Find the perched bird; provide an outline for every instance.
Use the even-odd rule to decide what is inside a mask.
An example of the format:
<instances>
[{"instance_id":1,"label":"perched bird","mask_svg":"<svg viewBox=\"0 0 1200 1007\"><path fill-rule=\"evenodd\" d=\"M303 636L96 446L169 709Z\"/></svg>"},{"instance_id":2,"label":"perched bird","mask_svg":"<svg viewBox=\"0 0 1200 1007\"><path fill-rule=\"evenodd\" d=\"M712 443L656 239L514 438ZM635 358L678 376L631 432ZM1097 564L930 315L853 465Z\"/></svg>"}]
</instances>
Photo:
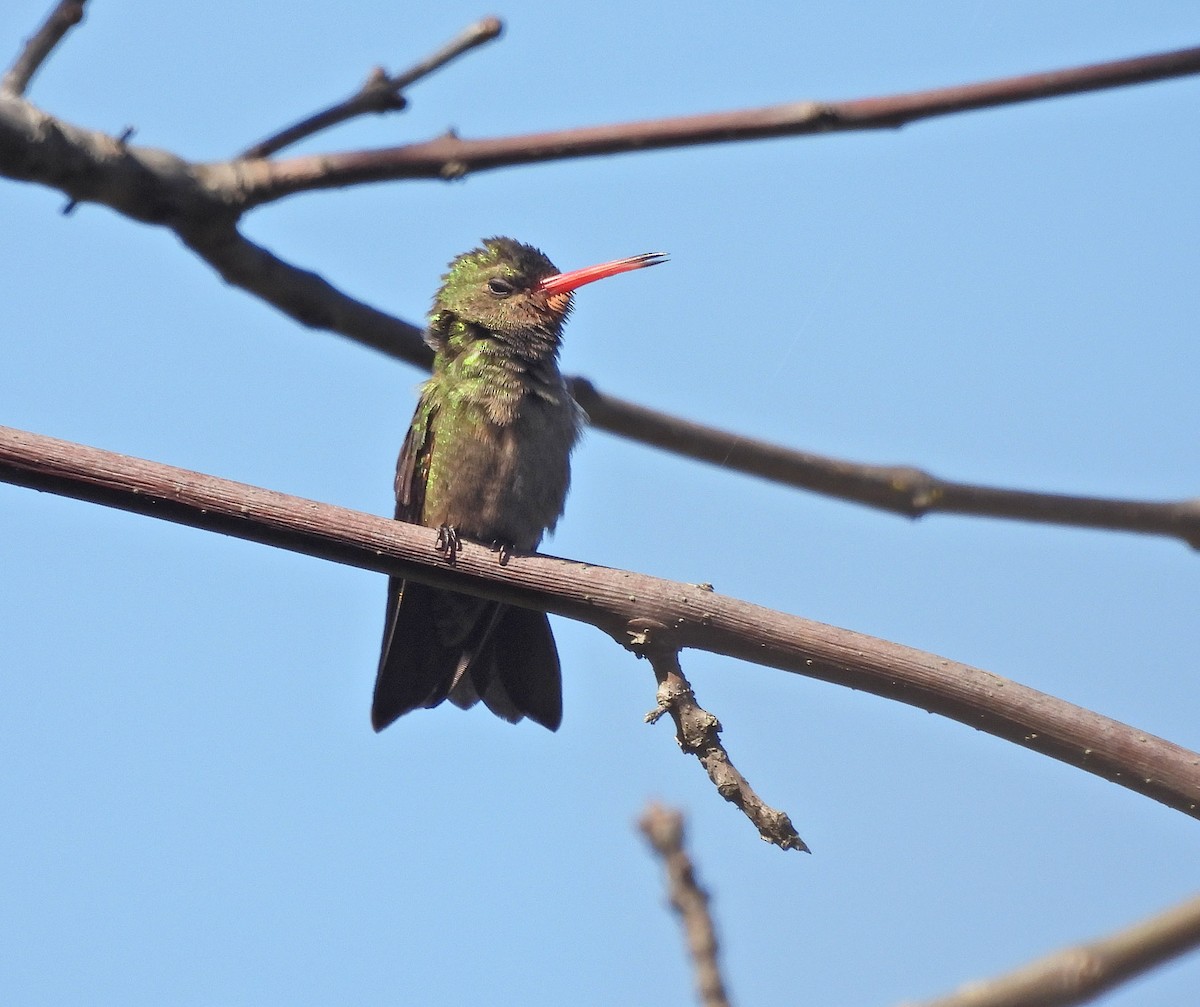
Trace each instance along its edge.
<instances>
[{"instance_id":1,"label":"perched bird","mask_svg":"<svg viewBox=\"0 0 1200 1007\"><path fill-rule=\"evenodd\" d=\"M432 377L423 385L417 409L400 454L395 482L397 519L440 529L438 546L452 562L461 536L492 544L502 553L533 550L561 515L569 482L569 456L586 418L569 393L557 364L562 332L575 288L599 279L663 262L666 255L653 252L561 274L541 251L506 237L494 237L452 261L434 300L426 339L435 352ZM493 713L515 724L525 716L555 731L562 719L561 676L557 651L546 614L394 578L389 581L386 618L371 719L377 732L411 709L437 706L448 698L465 710L481 699Z\"/></svg>"}]
</instances>

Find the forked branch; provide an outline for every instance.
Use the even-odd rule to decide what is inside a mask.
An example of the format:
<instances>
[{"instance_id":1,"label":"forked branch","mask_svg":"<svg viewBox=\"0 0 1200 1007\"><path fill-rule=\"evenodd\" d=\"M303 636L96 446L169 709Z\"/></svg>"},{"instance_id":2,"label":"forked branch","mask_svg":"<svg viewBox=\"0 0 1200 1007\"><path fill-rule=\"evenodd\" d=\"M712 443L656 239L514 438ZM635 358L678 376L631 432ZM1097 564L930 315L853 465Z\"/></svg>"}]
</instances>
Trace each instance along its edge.
<instances>
[{"instance_id":1,"label":"forked branch","mask_svg":"<svg viewBox=\"0 0 1200 1007\"><path fill-rule=\"evenodd\" d=\"M465 139L451 133L423 142L390 148L321 155L270 163L259 172L245 197L252 206L302 191L397 179L430 178L453 179L484 170L577 158L780 137L889 128L939 116L1200 73L1200 47L1109 62L911 93L843 101L802 100L768 107L484 139Z\"/></svg>"},{"instance_id":2,"label":"forked branch","mask_svg":"<svg viewBox=\"0 0 1200 1007\"><path fill-rule=\"evenodd\" d=\"M0 93L19 97L25 93L33 77L65 35L83 19L85 0L61 0L51 12L46 20L26 42L16 60L0 81Z\"/></svg>"},{"instance_id":3,"label":"forked branch","mask_svg":"<svg viewBox=\"0 0 1200 1007\"><path fill-rule=\"evenodd\" d=\"M377 170L392 155L385 151L275 161L260 159L200 164L61 121L19 97L30 77L74 21L83 4L65 0L30 41L0 89L0 175L55 187L73 202L98 202L140 221L168 227L230 283L263 300L304 325L335 332L416 365L428 367L431 357L418 327L351 297L317 274L291 264L245 238L236 228L241 215L258 203L308 189L393 177L414 177L408 168L390 175ZM1200 501L1133 501L1028 492L953 482L909 466L860 464L791 449L693 423L606 395L584 378L575 378L572 388L596 427L679 454L815 492L913 517L936 511L1174 536L1196 547L1200 542ZM800 103L777 108L485 141L436 140L440 153L416 173L451 174L465 167L500 166L488 159L502 148L519 163L636 149L840 129L891 126L929 116L1200 72L1200 47L1134 59L905 95L837 103ZM388 87L402 87L490 37L499 24L486 18L406 73L389 79ZM428 145L398 148L406 165ZM376 166L363 174L352 166L363 158ZM477 164L470 159L491 149Z\"/></svg>"},{"instance_id":4,"label":"forked branch","mask_svg":"<svg viewBox=\"0 0 1200 1007\"><path fill-rule=\"evenodd\" d=\"M401 110L408 104L402 93L406 88L469 51L499 37L502 31L502 23L497 17L487 17L470 25L439 49L403 73L390 76L379 66L373 69L360 89L348 98L283 129L246 149L239 156L243 158L260 158L269 156L318 132L361 115Z\"/></svg>"}]
</instances>

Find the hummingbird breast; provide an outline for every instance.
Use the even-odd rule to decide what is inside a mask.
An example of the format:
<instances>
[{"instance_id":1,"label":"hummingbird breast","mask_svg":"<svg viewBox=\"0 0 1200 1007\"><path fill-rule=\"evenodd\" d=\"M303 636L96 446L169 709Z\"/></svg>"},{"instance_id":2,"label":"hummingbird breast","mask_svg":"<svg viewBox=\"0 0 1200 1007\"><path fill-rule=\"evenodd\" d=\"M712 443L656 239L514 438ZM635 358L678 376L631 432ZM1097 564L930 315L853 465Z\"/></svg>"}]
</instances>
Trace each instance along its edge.
<instances>
[{"instance_id":1,"label":"hummingbird breast","mask_svg":"<svg viewBox=\"0 0 1200 1007\"><path fill-rule=\"evenodd\" d=\"M441 406L435 419L422 524L432 527L451 526L468 538L507 543L520 550L535 549L546 530L553 528L562 512L570 480L569 456L579 436L582 414L564 386L554 394L528 388L515 395L510 390L501 400L493 396L453 396Z\"/></svg>"}]
</instances>

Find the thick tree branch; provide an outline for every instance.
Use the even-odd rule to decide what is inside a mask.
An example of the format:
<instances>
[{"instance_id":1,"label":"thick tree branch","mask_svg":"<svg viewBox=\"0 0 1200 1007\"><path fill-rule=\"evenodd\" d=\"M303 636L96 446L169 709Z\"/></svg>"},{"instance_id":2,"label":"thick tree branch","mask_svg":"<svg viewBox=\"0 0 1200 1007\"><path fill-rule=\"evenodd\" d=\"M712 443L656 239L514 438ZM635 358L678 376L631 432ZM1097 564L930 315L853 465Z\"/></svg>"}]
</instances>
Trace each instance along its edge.
<instances>
[{"instance_id":1,"label":"thick tree branch","mask_svg":"<svg viewBox=\"0 0 1200 1007\"><path fill-rule=\"evenodd\" d=\"M651 662L657 682L657 708L645 717L648 723L654 723L665 714L670 714L676 728L676 738L681 750L696 757L723 798L736 806L757 829L762 839L783 849L811 852L794 828L788 815L766 804L732 763L720 738L721 725L718 719L698 704L691 685L681 669L677 650L657 645L657 637L665 627L642 621L631 623L629 644L634 651Z\"/></svg>"},{"instance_id":2,"label":"thick tree branch","mask_svg":"<svg viewBox=\"0 0 1200 1007\"><path fill-rule=\"evenodd\" d=\"M68 32L83 20L85 0L61 0L36 32L26 42L16 60L0 81L0 94L19 96L25 93L32 79L53 50Z\"/></svg>"},{"instance_id":3,"label":"thick tree branch","mask_svg":"<svg viewBox=\"0 0 1200 1007\"><path fill-rule=\"evenodd\" d=\"M360 89L350 97L280 131L248 148L239 157L244 158L259 158L266 157L311 135L361 115L402 110L408 104L401 92L410 85L434 72L465 53L499 37L503 26L497 17L487 17L470 25L438 50L403 73L390 77L380 66L373 69Z\"/></svg>"},{"instance_id":4,"label":"thick tree branch","mask_svg":"<svg viewBox=\"0 0 1200 1007\"><path fill-rule=\"evenodd\" d=\"M457 179L474 172L519 165L630 152L823 133L897 127L931 117L1200 73L1200 47L1172 52L920 92L838 102L800 101L769 107L485 139L464 139L450 133L425 142L384 149L327 154L273 162L257 175L246 195L250 205L257 205L303 191L398 179L423 178Z\"/></svg>"},{"instance_id":5,"label":"thick tree branch","mask_svg":"<svg viewBox=\"0 0 1200 1007\"><path fill-rule=\"evenodd\" d=\"M1057 952L1005 976L970 984L952 995L908 1007L1069 1007L1091 1001L1106 991L1179 955L1200 946L1200 896L1111 936Z\"/></svg>"},{"instance_id":6,"label":"thick tree branch","mask_svg":"<svg viewBox=\"0 0 1200 1007\"><path fill-rule=\"evenodd\" d=\"M703 649L868 692L934 712L1083 769L1200 819L1200 754L985 671L899 645L781 613L715 593L709 588L544 556L515 556L503 567L488 546L467 544L451 569L439 560L432 530L0 426L0 480L115 507L343 563L544 610L595 625L626 645L645 619L663 627L659 641L665 646Z\"/></svg>"},{"instance_id":7,"label":"thick tree branch","mask_svg":"<svg viewBox=\"0 0 1200 1007\"><path fill-rule=\"evenodd\" d=\"M667 873L669 902L680 918L693 964L696 986L702 1007L730 1007L718 960L719 946L708 904L708 894L698 882L692 861L684 847L684 822L681 812L651 802L637 823L651 846L662 859Z\"/></svg>"},{"instance_id":8,"label":"thick tree branch","mask_svg":"<svg viewBox=\"0 0 1200 1007\"><path fill-rule=\"evenodd\" d=\"M73 125L48 114L20 97L0 93L0 175L57 189L73 201L102 204L134 220L171 227L182 225L200 226L218 220L237 220L242 201L239 164L196 165L164 150L128 144L123 138Z\"/></svg>"}]
</instances>

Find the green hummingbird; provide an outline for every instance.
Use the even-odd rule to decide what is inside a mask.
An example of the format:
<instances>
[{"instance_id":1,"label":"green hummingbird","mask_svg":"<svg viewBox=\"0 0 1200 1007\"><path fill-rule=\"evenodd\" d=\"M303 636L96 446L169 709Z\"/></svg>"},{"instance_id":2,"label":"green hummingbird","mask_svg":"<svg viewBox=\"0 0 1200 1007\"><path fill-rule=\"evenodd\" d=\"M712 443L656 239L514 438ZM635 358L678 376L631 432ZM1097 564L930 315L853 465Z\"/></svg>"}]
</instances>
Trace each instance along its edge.
<instances>
[{"instance_id":1,"label":"green hummingbird","mask_svg":"<svg viewBox=\"0 0 1200 1007\"><path fill-rule=\"evenodd\" d=\"M400 453L395 481L396 519L439 529L438 549L453 563L461 536L491 544L502 553L534 550L562 513L570 479L569 458L586 418L570 394L557 363L562 333L576 287L666 260L662 253L650 253L561 273L540 250L505 237L494 237L452 261L433 303L426 340L435 352L432 376L422 387L416 412ZM408 711L449 700L465 710L481 700L493 713L515 724L525 716L555 731L562 719L561 674L557 651L546 614L394 578L389 579L385 627L372 707L372 725L378 732Z\"/></svg>"}]
</instances>

